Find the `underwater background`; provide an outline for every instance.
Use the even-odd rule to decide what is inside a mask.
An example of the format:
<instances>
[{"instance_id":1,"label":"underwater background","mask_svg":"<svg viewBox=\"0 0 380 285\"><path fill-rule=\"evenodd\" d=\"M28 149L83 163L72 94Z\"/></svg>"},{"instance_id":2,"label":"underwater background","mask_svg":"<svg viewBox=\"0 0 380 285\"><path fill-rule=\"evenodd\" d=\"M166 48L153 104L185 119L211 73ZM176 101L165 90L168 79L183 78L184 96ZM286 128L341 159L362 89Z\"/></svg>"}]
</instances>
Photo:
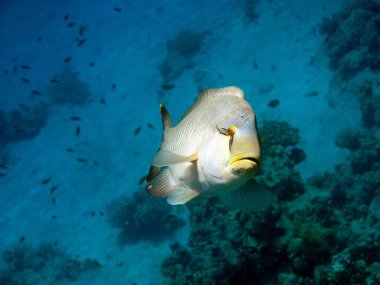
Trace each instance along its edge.
<instances>
[{"instance_id":1,"label":"underwater background","mask_svg":"<svg viewBox=\"0 0 380 285\"><path fill-rule=\"evenodd\" d=\"M0 0L0 285L53 284L380 284L380 1L276 0L163 1L144 0L114 1ZM150 197L144 189L144 179L163 136L158 103L166 104L175 124L197 97L200 89L230 86L240 86L255 111L262 143L262 166L255 179L272 192L276 199L268 208L252 212L227 209L216 197L201 203L189 203L185 206L170 206L163 200Z\"/></svg>"}]
</instances>

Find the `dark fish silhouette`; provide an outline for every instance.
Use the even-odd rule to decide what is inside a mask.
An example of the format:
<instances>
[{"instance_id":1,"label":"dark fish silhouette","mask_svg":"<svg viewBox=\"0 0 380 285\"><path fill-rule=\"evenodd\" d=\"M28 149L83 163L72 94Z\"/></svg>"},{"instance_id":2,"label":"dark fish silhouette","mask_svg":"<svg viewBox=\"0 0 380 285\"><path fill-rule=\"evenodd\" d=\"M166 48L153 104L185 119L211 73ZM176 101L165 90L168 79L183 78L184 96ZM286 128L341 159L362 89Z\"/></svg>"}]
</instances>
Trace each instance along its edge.
<instances>
[{"instance_id":1,"label":"dark fish silhouette","mask_svg":"<svg viewBox=\"0 0 380 285\"><path fill-rule=\"evenodd\" d=\"M8 169L8 165L4 164L0 164L0 168L3 169Z\"/></svg>"},{"instance_id":2,"label":"dark fish silhouette","mask_svg":"<svg viewBox=\"0 0 380 285\"><path fill-rule=\"evenodd\" d=\"M106 104L106 102L105 98L100 98L100 104Z\"/></svg>"},{"instance_id":3,"label":"dark fish silhouette","mask_svg":"<svg viewBox=\"0 0 380 285\"><path fill-rule=\"evenodd\" d=\"M49 178L43 179L41 183L43 184L41 185L45 185L51 181L51 177L47 177Z\"/></svg>"},{"instance_id":4,"label":"dark fish silhouette","mask_svg":"<svg viewBox=\"0 0 380 285\"><path fill-rule=\"evenodd\" d=\"M21 65L21 68L24 69L30 69L30 66L26 65Z\"/></svg>"},{"instance_id":5,"label":"dark fish silhouette","mask_svg":"<svg viewBox=\"0 0 380 285\"><path fill-rule=\"evenodd\" d=\"M0 177L3 177L7 175L4 173L0 173Z\"/></svg>"},{"instance_id":6,"label":"dark fish silhouette","mask_svg":"<svg viewBox=\"0 0 380 285\"><path fill-rule=\"evenodd\" d=\"M64 59L64 63L66 63L70 62L72 58L69 56L70 57L65 57Z\"/></svg>"},{"instance_id":7,"label":"dark fish silhouette","mask_svg":"<svg viewBox=\"0 0 380 285\"><path fill-rule=\"evenodd\" d=\"M39 91L35 90L32 90L32 94L35 95L42 95Z\"/></svg>"},{"instance_id":8,"label":"dark fish silhouette","mask_svg":"<svg viewBox=\"0 0 380 285\"><path fill-rule=\"evenodd\" d=\"M112 87L113 91L116 91L116 84L114 83L113 82Z\"/></svg>"},{"instance_id":9,"label":"dark fish silhouette","mask_svg":"<svg viewBox=\"0 0 380 285\"><path fill-rule=\"evenodd\" d=\"M51 187L50 192L52 194L54 194L56 190L58 187L59 186L55 185Z\"/></svg>"},{"instance_id":10,"label":"dark fish silhouette","mask_svg":"<svg viewBox=\"0 0 380 285\"><path fill-rule=\"evenodd\" d=\"M79 121L82 119L78 116L73 116L69 118L71 119L69 120L75 121Z\"/></svg>"},{"instance_id":11,"label":"dark fish silhouette","mask_svg":"<svg viewBox=\"0 0 380 285\"><path fill-rule=\"evenodd\" d=\"M123 11L122 10L122 9L118 7L114 7L114 11L119 12Z\"/></svg>"},{"instance_id":12,"label":"dark fish silhouette","mask_svg":"<svg viewBox=\"0 0 380 285\"><path fill-rule=\"evenodd\" d=\"M170 90L176 86L173 84L167 83L163 83L162 85L161 83L161 88L164 90Z\"/></svg>"},{"instance_id":13,"label":"dark fish silhouette","mask_svg":"<svg viewBox=\"0 0 380 285\"><path fill-rule=\"evenodd\" d=\"M68 20L69 16L70 15L66 14L65 15L63 19L64 21Z\"/></svg>"},{"instance_id":14,"label":"dark fish silhouette","mask_svg":"<svg viewBox=\"0 0 380 285\"><path fill-rule=\"evenodd\" d=\"M30 81L26 78L22 77L21 80L25 83L30 83Z\"/></svg>"},{"instance_id":15,"label":"dark fish silhouette","mask_svg":"<svg viewBox=\"0 0 380 285\"><path fill-rule=\"evenodd\" d=\"M71 23L68 23L67 27L70 28L74 26L76 24L73 22L69 22Z\"/></svg>"},{"instance_id":16,"label":"dark fish silhouette","mask_svg":"<svg viewBox=\"0 0 380 285\"><path fill-rule=\"evenodd\" d=\"M54 83L56 83L54 84L59 83L59 81L55 79L51 79L50 82Z\"/></svg>"},{"instance_id":17,"label":"dark fish silhouette","mask_svg":"<svg viewBox=\"0 0 380 285\"><path fill-rule=\"evenodd\" d=\"M151 129L155 129L153 125L151 123L147 123L147 126Z\"/></svg>"},{"instance_id":18,"label":"dark fish silhouette","mask_svg":"<svg viewBox=\"0 0 380 285\"><path fill-rule=\"evenodd\" d=\"M86 39L82 39L78 42L78 46L82 46L86 41Z\"/></svg>"},{"instance_id":19,"label":"dark fish silhouette","mask_svg":"<svg viewBox=\"0 0 380 285\"><path fill-rule=\"evenodd\" d=\"M275 99L271 100L268 104L268 106L273 108L278 106L280 102L278 99Z\"/></svg>"},{"instance_id":20,"label":"dark fish silhouette","mask_svg":"<svg viewBox=\"0 0 380 285\"><path fill-rule=\"evenodd\" d=\"M94 62L90 62L89 65L91 67L95 66L95 63Z\"/></svg>"},{"instance_id":21,"label":"dark fish silhouette","mask_svg":"<svg viewBox=\"0 0 380 285\"><path fill-rule=\"evenodd\" d=\"M84 25L83 27L82 25L79 29L79 35L82 36L83 36L85 29Z\"/></svg>"},{"instance_id":22,"label":"dark fish silhouette","mask_svg":"<svg viewBox=\"0 0 380 285\"><path fill-rule=\"evenodd\" d=\"M66 151L71 153L75 151L73 148L67 148Z\"/></svg>"},{"instance_id":23,"label":"dark fish silhouette","mask_svg":"<svg viewBox=\"0 0 380 285\"><path fill-rule=\"evenodd\" d=\"M83 158L79 157L78 159L77 157L77 161L83 163L87 162L87 160Z\"/></svg>"},{"instance_id":24,"label":"dark fish silhouette","mask_svg":"<svg viewBox=\"0 0 380 285\"><path fill-rule=\"evenodd\" d=\"M76 136L79 136L80 135L80 131L81 131L79 126L77 126L76 129L75 134L76 132Z\"/></svg>"},{"instance_id":25,"label":"dark fish silhouette","mask_svg":"<svg viewBox=\"0 0 380 285\"><path fill-rule=\"evenodd\" d=\"M56 205L56 201L55 197L51 197L53 198L51 200L53 205L55 206Z\"/></svg>"},{"instance_id":26,"label":"dark fish silhouette","mask_svg":"<svg viewBox=\"0 0 380 285\"><path fill-rule=\"evenodd\" d=\"M140 126L136 128L134 132L134 134L135 136L139 134L141 130L141 126Z\"/></svg>"}]
</instances>

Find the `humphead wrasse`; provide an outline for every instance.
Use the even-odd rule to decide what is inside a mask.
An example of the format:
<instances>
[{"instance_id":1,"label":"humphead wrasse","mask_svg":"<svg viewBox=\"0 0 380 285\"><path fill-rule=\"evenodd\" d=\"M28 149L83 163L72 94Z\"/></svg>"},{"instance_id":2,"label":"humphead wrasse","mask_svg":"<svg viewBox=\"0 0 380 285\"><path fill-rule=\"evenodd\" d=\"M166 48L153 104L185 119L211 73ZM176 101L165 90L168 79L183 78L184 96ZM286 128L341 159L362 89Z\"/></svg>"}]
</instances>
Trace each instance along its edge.
<instances>
[{"instance_id":1,"label":"humphead wrasse","mask_svg":"<svg viewBox=\"0 0 380 285\"><path fill-rule=\"evenodd\" d=\"M154 158L146 179L146 189L152 196L167 197L167 202L172 205L183 204L193 199L197 200L218 195L226 202L237 201L249 203L252 195L257 189L253 182L247 183L252 177L260 164L260 149L255 115L249 103L245 100L243 91L237 87L228 87L217 89L209 89L201 92L200 96L190 109L186 112L178 124L173 126L170 116L166 108L161 103L160 107L164 132L161 146ZM256 206L258 201L253 201Z\"/></svg>"}]
</instances>

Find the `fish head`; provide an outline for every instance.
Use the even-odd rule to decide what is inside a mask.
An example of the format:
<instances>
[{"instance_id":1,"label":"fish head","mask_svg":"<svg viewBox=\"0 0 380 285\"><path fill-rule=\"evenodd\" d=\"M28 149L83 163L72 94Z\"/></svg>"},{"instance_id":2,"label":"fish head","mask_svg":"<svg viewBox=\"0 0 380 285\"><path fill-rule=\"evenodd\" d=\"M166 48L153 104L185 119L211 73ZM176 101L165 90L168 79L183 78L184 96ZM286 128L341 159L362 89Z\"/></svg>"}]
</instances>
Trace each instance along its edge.
<instances>
[{"instance_id":1,"label":"fish head","mask_svg":"<svg viewBox=\"0 0 380 285\"><path fill-rule=\"evenodd\" d=\"M198 163L204 180L210 189L214 187L218 188L231 189L236 188L243 184L254 175L260 163L260 149L255 117L253 112L249 106L248 110L238 110L234 113L231 113L218 123L212 137L208 139L202 147L198 159Z\"/></svg>"}]
</instances>

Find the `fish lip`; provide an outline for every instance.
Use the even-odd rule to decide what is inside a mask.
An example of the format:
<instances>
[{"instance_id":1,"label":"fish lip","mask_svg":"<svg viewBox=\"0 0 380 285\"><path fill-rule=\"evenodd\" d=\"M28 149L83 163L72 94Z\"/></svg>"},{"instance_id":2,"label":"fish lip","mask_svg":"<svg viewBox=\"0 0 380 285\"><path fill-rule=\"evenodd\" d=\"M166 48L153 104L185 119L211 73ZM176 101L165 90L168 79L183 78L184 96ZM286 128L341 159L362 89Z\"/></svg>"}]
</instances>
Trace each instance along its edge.
<instances>
[{"instance_id":1,"label":"fish lip","mask_svg":"<svg viewBox=\"0 0 380 285\"><path fill-rule=\"evenodd\" d=\"M258 166L260 163L260 159L253 153L245 153L247 154L242 153L238 153L238 154L233 155L228 162L228 166L229 165L235 162L243 160L247 160L251 161L256 165Z\"/></svg>"}]
</instances>

